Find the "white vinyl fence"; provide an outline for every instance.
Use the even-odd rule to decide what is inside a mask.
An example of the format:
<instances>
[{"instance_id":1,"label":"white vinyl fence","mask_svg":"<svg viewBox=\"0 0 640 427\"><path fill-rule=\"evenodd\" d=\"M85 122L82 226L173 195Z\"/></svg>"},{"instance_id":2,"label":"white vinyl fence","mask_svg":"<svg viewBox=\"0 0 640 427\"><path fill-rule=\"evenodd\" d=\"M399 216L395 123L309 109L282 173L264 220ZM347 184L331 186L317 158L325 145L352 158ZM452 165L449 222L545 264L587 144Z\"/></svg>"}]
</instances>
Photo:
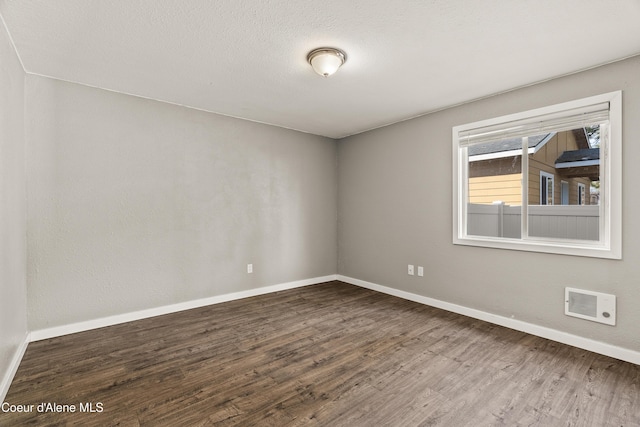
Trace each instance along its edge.
<instances>
[{"instance_id":1,"label":"white vinyl fence","mask_svg":"<svg viewBox=\"0 0 640 427\"><path fill-rule=\"evenodd\" d=\"M555 205L551 206L545 205L532 205L528 207L529 217L528 224L530 236L586 240L599 240L599 205ZM476 204L468 204L467 215L467 233L471 235L497 237L521 238L521 207L497 203L492 205Z\"/></svg>"}]
</instances>

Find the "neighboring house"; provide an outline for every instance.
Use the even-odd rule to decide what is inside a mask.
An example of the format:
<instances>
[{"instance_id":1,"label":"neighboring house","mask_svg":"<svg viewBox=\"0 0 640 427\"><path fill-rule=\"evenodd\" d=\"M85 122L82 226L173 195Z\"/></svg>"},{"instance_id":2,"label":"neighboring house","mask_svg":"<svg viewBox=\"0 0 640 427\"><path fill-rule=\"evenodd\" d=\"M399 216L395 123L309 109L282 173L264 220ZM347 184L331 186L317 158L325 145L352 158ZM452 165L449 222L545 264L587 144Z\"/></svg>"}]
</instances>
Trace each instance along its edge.
<instances>
[{"instance_id":1,"label":"neighboring house","mask_svg":"<svg viewBox=\"0 0 640 427\"><path fill-rule=\"evenodd\" d=\"M591 181L599 181L600 148L591 148L584 129L575 129L569 131L557 132L529 137L528 146L529 161L528 174L529 205L587 205L598 201L591 194ZM469 204L492 204L499 201L509 205L521 205L521 168L522 138L515 138L499 141L474 145L469 148Z\"/></svg>"}]
</instances>

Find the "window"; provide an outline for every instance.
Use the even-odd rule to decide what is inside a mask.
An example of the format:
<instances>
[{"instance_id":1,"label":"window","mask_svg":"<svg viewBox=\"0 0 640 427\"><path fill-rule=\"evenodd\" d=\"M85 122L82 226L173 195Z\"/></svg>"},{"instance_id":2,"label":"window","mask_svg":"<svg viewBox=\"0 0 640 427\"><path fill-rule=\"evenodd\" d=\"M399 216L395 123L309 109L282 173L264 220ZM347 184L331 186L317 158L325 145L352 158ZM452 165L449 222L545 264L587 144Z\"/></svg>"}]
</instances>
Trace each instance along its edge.
<instances>
[{"instance_id":1,"label":"window","mask_svg":"<svg viewBox=\"0 0 640 427\"><path fill-rule=\"evenodd\" d=\"M581 183L578 183L578 205L585 205L585 196L586 190L585 192L586 187L585 184Z\"/></svg>"},{"instance_id":2,"label":"window","mask_svg":"<svg viewBox=\"0 0 640 427\"><path fill-rule=\"evenodd\" d=\"M544 172L540 172L540 205L553 205L554 195L554 175Z\"/></svg>"},{"instance_id":3,"label":"window","mask_svg":"<svg viewBox=\"0 0 640 427\"><path fill-rule=\"evenodd\" d=\"M466 245L617 259L621 259L621 92L619 91L543 108L454 127L453 132L453 213L453 243Z\"/></svg>"}]
</instances>

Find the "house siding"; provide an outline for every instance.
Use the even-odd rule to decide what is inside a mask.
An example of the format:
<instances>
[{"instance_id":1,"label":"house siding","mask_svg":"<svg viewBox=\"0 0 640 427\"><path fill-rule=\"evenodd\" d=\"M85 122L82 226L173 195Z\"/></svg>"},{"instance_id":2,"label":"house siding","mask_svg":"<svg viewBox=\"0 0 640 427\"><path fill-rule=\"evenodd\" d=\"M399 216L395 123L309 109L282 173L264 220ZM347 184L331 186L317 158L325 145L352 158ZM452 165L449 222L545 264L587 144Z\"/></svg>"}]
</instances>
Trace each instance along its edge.
<instances>
[{"instance_id":1,"label":"house siding","mask_svg":"<svg viewBox=\"0 0 640 427\"><path fill-rule=\"evenodd\" d=\"M535 153L529 156L529 195L528 199L530 205L540 205L540 172L543 171L554 176L554 191L553 204L557 205L561 204L561 180L569 183L569 205L578 205L578 183L584 184L587 192L585 199L585 204L590 204L590 198L588 193L590 186L590 180L586 178L566 178L561 175L555 167L555 160L565 151L577 150L580 147L571 131L557 133L539 150Z\"/></svg>"},{"instance_id":2,"label":"house siding","mask_svg":"<svg viewBox=\"0 0 640 427\"><path fill-rule=\"evenodd\" d=\"M499 201L509 205L520 205L522 200L521 181L522 177L521 170L521 157L512 157L495 159L472 162L469 165L469 202L479 204L490 204Z\"/></svg>"}]
</instances>

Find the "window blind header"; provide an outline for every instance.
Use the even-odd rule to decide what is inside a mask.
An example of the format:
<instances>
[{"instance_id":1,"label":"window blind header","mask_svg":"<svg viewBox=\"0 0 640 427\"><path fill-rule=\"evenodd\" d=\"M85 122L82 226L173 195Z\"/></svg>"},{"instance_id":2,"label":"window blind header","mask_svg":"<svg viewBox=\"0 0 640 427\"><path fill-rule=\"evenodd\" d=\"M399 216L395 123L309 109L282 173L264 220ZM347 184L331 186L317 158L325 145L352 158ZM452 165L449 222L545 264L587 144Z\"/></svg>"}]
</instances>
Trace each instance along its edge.
<instances>
[{"instance_id":1,"label":"window blind header","mask_svg":"<svg viewBox=\"0 0 640 427\"><path fill-rule=\"evenodd\" d=\"M488 142L521 137L546 134L552 132L559 132L607 123L609 119L609 103L607 102L553 113L494 125L462 130L458 134L459 146L463 147Z\"/></svg>"}]
</instances>

